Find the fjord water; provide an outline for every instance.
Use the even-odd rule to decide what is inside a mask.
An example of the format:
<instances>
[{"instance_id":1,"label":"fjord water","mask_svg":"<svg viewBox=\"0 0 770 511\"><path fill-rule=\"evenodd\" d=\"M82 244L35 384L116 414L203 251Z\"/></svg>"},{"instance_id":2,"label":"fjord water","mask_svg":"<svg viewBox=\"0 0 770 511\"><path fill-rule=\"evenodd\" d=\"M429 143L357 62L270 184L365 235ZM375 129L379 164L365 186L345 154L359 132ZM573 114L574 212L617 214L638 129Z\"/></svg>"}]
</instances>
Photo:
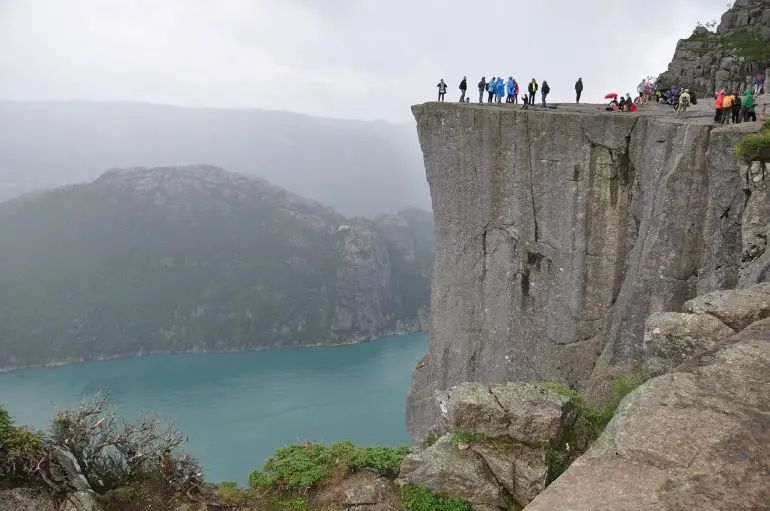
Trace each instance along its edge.
<instances>
[{"instance_id":1,"label":"fjord water","mask_svg":"<svg viewBox=\"0 0 770 511\"><path fill-rule=\"evenodd\" d=\"M48 426L54 408L77 405L83 397L99 390L110 390L112 403L118 405L125 416L132 417L141 412L160 413L189 437L188 450L203 461L208 481L234 480L244 484L251 470L262 467L263 462L277 447L306 440L328 442L349 439L360 445L396 445L409 442L404 419L405 399L415 364L428 351L425 334L383 338L373 342L347 346L307 348L235 353L162 355L23 370L0 374L0 403L6 405L18 423L43 428Z\"/></svg>"}]
</instances>

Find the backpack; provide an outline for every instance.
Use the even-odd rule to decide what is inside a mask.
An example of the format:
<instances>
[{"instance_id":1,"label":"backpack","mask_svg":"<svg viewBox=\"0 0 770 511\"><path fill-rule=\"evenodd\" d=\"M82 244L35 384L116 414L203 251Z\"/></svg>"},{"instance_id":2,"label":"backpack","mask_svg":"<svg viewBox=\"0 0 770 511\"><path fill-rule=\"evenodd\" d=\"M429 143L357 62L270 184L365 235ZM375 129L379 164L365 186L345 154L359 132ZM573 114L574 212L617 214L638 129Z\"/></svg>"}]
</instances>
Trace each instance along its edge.
<instances>
[{"instance_id":1,"label":"backpack","mask_svg":"<svg viewBox=\"0 0 770 511\"><path fill-rule=\"evenodd\" d=\"M680 99L681 105L685 107L688 107L691 101L692 97L691 95L689 99L687 95L683 95Z\"/></svg>"}]
</instances>

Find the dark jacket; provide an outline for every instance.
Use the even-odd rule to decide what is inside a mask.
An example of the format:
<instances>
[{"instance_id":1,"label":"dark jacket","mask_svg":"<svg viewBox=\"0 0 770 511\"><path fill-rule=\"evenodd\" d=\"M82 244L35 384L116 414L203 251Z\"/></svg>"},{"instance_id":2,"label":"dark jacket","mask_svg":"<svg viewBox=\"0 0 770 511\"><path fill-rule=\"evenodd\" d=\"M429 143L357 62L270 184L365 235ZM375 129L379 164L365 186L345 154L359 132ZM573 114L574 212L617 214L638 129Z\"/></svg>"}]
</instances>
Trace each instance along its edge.
<instances>
[{"instance_id":1,"label":"dark jacket","mask_svg":"<svg viewBox=\"0 0 770 511\"><path fill-rule=\"evenodd\" d=\"M467 83L466 79L463 79L460 84L459 87L459 89L464 91L467 90Z\"/></svg>"},{"instance_id":2,"label":"dark jacket","mask_svg":"<svg viewBox=\"0 0 770 511\"><path fill-rule=\"evenodd\" d=\"M542 94L546 94L550 93L550 86L546 83L548 82L544 81L541 88Z\"/></svg>"},{"instance_id":3,"label":"dark jacket","mask_svg":"<svg viewBox=\"0 0 770 511\"><path fill-rule=\"evenodd\" d=\"M483 79L478 83L478 87L479 91L485 91L486 89L486 84L487 86L485 79Z\"/></svg>"},{"instance_id":4,"label":"dark jacket","mask_svg":"<svg viewBox=\"0 0 770 511\"><path fill-rule=\"evenodd\" d=\"M528 91L531 93L536 93L538 89L538 86L536 82L530 82L528 86Z\"/></svg>"},{"instance_id":5,"label":"dark jacket","mask_svg":"<svg viewBox=\"0 0 770 511\"><path fill-rule=\"evenodd\" d=\"M575 91L578 92L582 92L583 90L583 84L582 80L578 80L575 85Z\"/></svg>"}]
</instances>

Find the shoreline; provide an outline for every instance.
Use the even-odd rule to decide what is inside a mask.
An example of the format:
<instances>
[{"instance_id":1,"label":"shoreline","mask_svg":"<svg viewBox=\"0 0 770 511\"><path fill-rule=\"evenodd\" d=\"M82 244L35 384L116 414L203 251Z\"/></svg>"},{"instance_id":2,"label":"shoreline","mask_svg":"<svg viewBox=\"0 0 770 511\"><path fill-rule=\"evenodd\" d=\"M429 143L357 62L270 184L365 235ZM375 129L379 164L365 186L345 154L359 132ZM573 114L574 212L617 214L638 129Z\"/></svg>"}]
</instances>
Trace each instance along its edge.
<instances>
[{"instance_id":1,"label":"shoreline","mask_svg":"<svg viewBox=\"0 0 770 511\"><path fill-rule=\"evenodd\" d=\"M88 358L66 359L38 364L0 367L0 374L24 370L57 367L92 362L104 362L113 360L138 358L150 356L185 354L220 354L263 351L287 349L299 349L329 347L342 347L373 342L386 337L398 337L428 332L418 328L382 332L375 336L367 336L338 341L309 343L270 345L255 347L227 349L202 349L176 350L143 351L133 354L126 354Z\"/></svg>"}]
</instances>

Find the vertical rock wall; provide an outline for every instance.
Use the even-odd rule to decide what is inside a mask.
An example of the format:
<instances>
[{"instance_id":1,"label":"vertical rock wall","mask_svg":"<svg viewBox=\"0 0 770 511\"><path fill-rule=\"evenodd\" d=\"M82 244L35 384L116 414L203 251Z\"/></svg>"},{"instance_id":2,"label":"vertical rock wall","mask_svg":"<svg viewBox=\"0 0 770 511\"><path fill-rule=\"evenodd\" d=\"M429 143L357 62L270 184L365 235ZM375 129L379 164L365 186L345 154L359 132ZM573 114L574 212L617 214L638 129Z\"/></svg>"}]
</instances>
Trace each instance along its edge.
<instances>
[{"instance_id":1,"label":"vertical rock wall","mask_svg":"<svg viewBox=\"0 0 770 511\"><path fill-rule=\"evenodd\" d=\"M430 355L417 367L407 406L407 420L414 442L425 437L435 418L433 392L467 380L488 383L522 380L559 380L585 387L600 387L605 377L639 357L645 318L652 311L676 311L698 292L736 286L741 264L741 218L746 199L742 187L742 169L730 150L745 130L757 127L718 128L699 122L588 111L528 111L447 104L427 104L414 107L434 207L437 247L433 277Z\"/></svg>"}]
</instances>

